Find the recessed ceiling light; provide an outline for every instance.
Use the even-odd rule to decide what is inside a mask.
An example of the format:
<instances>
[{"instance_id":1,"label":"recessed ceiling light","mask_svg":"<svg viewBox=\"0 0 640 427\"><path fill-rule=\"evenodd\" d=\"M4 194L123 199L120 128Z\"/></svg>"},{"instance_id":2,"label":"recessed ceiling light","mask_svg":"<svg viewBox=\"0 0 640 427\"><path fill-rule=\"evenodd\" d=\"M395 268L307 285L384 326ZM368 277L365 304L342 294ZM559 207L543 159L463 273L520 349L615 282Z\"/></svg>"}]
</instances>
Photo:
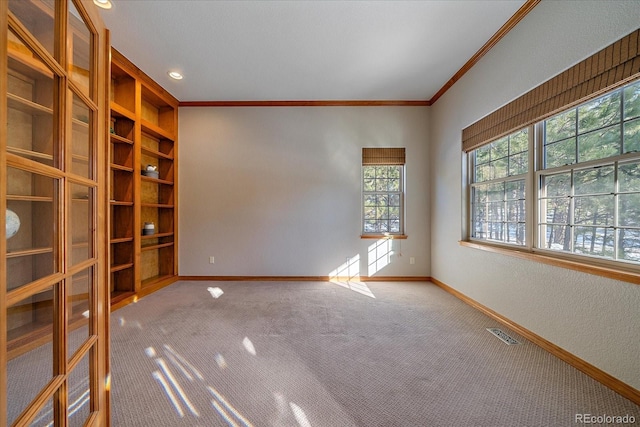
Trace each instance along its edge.
<instances>
[{"instance_id":1,"label":"recessed ceiling light","mask_svg":"<svg viewBox=\"0 0 640 427\"><path fill-rule=\"evenodd\" d=\"M112 8L112 4L110 0L93 0L94 4L101 8L106 9L110 9Z\"/></svg>"},{"instance_id":2,"label":"recessed ceiling light","mask_svg":"<svg viewBox=\"0 0 640 427\"><path fill-rule=\"evenodd\" d=\"M171 71L167 74L172 78L176 80L181 80L183 77L184 76L180 73L176 71Z\"/></svg>"}]
</instances>

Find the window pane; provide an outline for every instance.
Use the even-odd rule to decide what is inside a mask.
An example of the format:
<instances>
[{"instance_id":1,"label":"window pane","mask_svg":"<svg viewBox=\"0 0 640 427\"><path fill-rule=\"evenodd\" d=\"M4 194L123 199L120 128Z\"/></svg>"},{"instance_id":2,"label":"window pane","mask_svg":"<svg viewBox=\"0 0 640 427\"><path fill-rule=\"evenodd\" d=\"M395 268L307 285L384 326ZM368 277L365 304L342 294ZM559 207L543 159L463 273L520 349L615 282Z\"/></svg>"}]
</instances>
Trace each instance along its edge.
<instances>
[{"instance_id":1,"label":"window pane","mask_svg":"<svg viewBox=\"0 0 640 427\"><path fill-rule=\"evenodd\" d=\"M363 166L363 171L365 180L366 179L374 179L375 177L375 167L373 166Z\"/></svg>"},{"instance_id":2,"label":"window pane","mask_svg":"<svg viewBox=\"0 0 640 427\"><path fill-rule=\"evenodd\" d=\"M74 5L73 2L69 2L69 14L68 19L69 27L67 45L71 51L69 67L70 77L86 95L89 95L89 81L90 77L92 60L91 55L91 34Z\"/></svg>"},{"instance_id":3,"label":"window pane","mask_svg":"<svg viewBox=\"0 0 640 427\"><path fill-rule=\"evenodd\" d=\"M54 73L20 38L9 30L9 44L8 67L10 71L7 77L7 152L21 156L51 166L58 166L57 149L58 142L54 130L54 117L57 117L58 104L53 102L55 85ZM25 62L32 65L26 67Z\"/></svg>"},{"instance_id":4,"label":"window pane","mask_svg":"<svg viewBox=\"0 0 640 427\"><path fill-rule=\"evenodd\" d=\"M544 217L547 223L562 224L569 224L570 202L570 198L553 198L551 199L542 200L542 208Z\"/></svg>"},{"instance_id":5,"label":"window pane","mask_svg":"<svg viewBox=\"0 0 640 427\"><path fill-rule=\"evenodd\" d=\"M389 206L394 206L399 207L400 205L400 195L398 194L391 194L389 197Z\"/></svg>"},{"instance_id":6,"label":"window pane","mask_svg":"<svg viewBox=\"0 0 640 427\"><path fill-rule=\"evenodd\" d=\"M489 185L488 188L488 200L491 201L500 201L504 200L504 189L505 184L502 182L497 182L499 183L494 183Z\"/></svg>"},{"instance_id":7,"label":"window pane","mask_svg":"<svg viewBox=\"0 0 640 427\"><path fill-rule=\"evenodd\" d=\"M492 162L493 168L493 177L494 179L503 178L507 177L508 167L508 158L502 158Z\"/></svg>"},{"instance_id":8,"label":"window pane","mask_svg":"<svg viewBox=\"0 0 640 427\"><path fill-rule=\"evenodd\" d=\"M475 170L476 173L475 182L479 182L486 181L492 179L492 168L490 164L484 164L482 165L477 167Z\"/></svg>"},{"instance_id":9,"label":"window pane","mask_svg":"<svg viewBox=\"0 0 640 427\"><path fill-rule=\"evenodd\" d=\"M364 212L364 216L366 220L368 220L375 219L375 212L376 212L374 207L365 207Z\"/></svg>"},{"instance_id":10,"label":"window pane","mask_svg":"<svg viewBox=\"0 0 640 427\"><path fill-rule=\"evenodd\" d=\"M604 225L613 225L614 205L614 195L605 195L601 196L575 197L574 218L574 223L577 224Z\"/></svg>"},{"instance_id":11,"label":"window pane","mask_svg":"<svg viewBox=\"0 0 640 427\"><path fill-rule=\"evenodd\" d=\"M373 179L365 179L364 182L364 191L367 192L375 191L375 180Z\"/></svg>"},{"instance_id":12,"label":"window pane","mask_svg":"<svg viewBox=\"0 0 640 427\"><path fill-rule=\"evenodd\" d=\"M621 192L636 191L640 191L640 163L632 163L620 165L618 169L619 191Z\"/></svg>"},{"instance_id":13,"label":"window pane","mask_svg":"<svg viewBox=\"0 0 640 427\"><path fill-rule=\"evenodd\" d=\"M68 353L68 358L71 358L78 349L90 337L89 325L89 321L91 313L90 294L93 282L93 267L87 269L75 274L71 279L66 282L67 290L67 313L68 329L69 333L67 343Z\"/></svg>"},{"instance_id":14,"label":"window pane","mask_svg":"<svg viewBox=\"0 0 640 427\"><path fill-rule=\"evenodd\" d=\"M631 230L623 228L619 230L618 258L624 260L638 262L640 262L640 230Z\"/></svg>"},{"instance_id":15,"label":"window pane","mask_svg":"<svg viewBox=\"0 0 640 427\"><path fill-rule=\"evenodd\" d=\"M399 233L400 231L400 224L399 220L392 220L391 222L390 220L390 225L389 232L394 233Z\"/></svg>"},{"instance_id":16,"label":"window pane","mask_svg":"<svg viewBox=\"0 0 640 427\"><path fill-rule=\"evenodd\" d=\"M53 57L54 54L54 19L55 13L53 0L37 0L31 1L15 0L8 1L9 9L27 29L43 46ZM11 42L8 48L12 48Z\"/></svg>"},{"instance_id":17,"label":"window pane","mask_svg":"<svg viewBox=\"0 0 640 427\"><path fill-rule=\"evenodd\" d=\"M384 192L388 190L388 180L386 179L376 179L376 186L375 191Z\"/></svg>"},{"instance_id":18,"label":"window pane","mask_svg":"<svg viewBox=\"0 0 640 427\"><path fill-rule=\"evenodd\" d=\"M528 168L528 152L522 152L524 153L517 154L510 157L509 162L509 171L508 175L510 176L519 175L527 172Z\"/></svg>"},{"instance_id":19,"label":"window pane","mask_svg":"<svg viewBox=\"0 0 640 427\"><path fill-rule=\"evenodd\" d=\"M509 141L508 137L504 137L490 144L491 152L491 160L494 161L501 158L508 156L509 150L508 141Z\"/></svg>"},{"instance_id":20,"label":"window pane","mask_svg":"<svg viewBox=\"0 0 640 427\"><path fill-rule=\"evenodd\" d=\"M562 173L543 177L543 181L545 186L546 194L547 197L569 195L571 191L571 178L570 173Z\"/></svg>"},{"instance_id":21,"label":"window pane","mask_svg":"<svg viewBox=\"0 0 640 427\"><path fill-rule=\"evenodd\" d=\"M376 215L377 219L388 219L388 212L389 212L388 208L384 207L378 207L376 210Z\"/></svg>"},{"instance_id":22,"label":"window pane","mask_svg":"<svg viewBox=\"0 0 640 427\"><path fill-rule=\"evenodd\" d=\"M613 239L614 233L612 229L600 227L575 227L574 236L574 252L581 254L609 257L613 257Z\"/></svg>"},{"instance_id":23,"label":"window pane","mask_svg":"<svg viewBox=\"0 0 640 427\"><path fill-rule=\"evenodd\" d=\"M398 220L400 217L400 212L399 207L390 207L388 211L389 218L393 220Z\"/></svg>"},{"instance_id":24,"label":"window pane","mask_svg":"<svg viewBox=\"0 0 640 427\"><path fill-rule=\"evenodd\" d=\"M545 144L547 144L567 138L575 136L576 132L575 125L576 127L576 110L573 109L549 119L545 122Z\"/></svg>"},{"instance_id":25,"label":"window pane","mask_svg":"<svg viewBox=\"0 0 640 427\"><path fill-rule=\"evenodd\" d=\"M398 178L393 178L395 179L390 179L388 183L388 191L400 191L400 179Z\"/></svg>"},{"instance_id":26,"label":"window pane","mask_svg":"<svg viewBox=\"0 0 640 427\"><path fill-rule=\"evenodd\" d=\"M566 251L570 250L570 227L565 225L548 225L543 227L545 228L544 236L544 240L540 242L542 248L555 250Z\"/></svg>"},{"instance_id":27,"label":"window pane","mask_svg":"<svg viewBox=\"0 0 640 427\"><path fill-rule=\"evenodd\" d=\"M640 119L636 119L631 121L624 124L624 153L632 152L636 152L640 151Z\"/></svg>"},{"instance_id":28,"label":"window pane","mask_svg":"<svg viewBox=\"0 0 640 427\"><path fill-rule=\"evenodd\" d=\"M597 131L584 135L578 137L578 147L579 162L601 159L613 156L620 154L621 142L620 128L618 124L611 127Z\"/></svg>"},{"instance_id":29,"label":"window pane","mask_svg":"<svg viewBox=\"0 0 640 427\"><path fill-rule=\"evenodd\" d=\"M525 180L518 180L516 181L510 181L505 183L506 199L509 200L521 200L525 198Z\"/></svg>"},{"instance_id":30,"label":"window pane","mask_svg":"<svg viewBox=\"0 0 640 427\"><path fill-rule=\"evenodd\" d=\"M92 235L93 223L93 213L91 207L94 193L91 188L76 184L69 185L69 213L73 226L68 228L68 250L71 255L70 259L71 265L75 265L88 259L93 257L93 250L90 237Z\"/></svg>"},{"instance_id":31,"label":"window pane","mask_svg":"<svg viewBox=\"0 0 640 427\"><path fill-rule=\"evenodd\" d=\"M485 183L485 185L477 185L473 187L473 197L474 203L482 203L488 200L488 187Z\"/></svg>"},{"instance_id":32,"label":"window pane","mask_svg":"<svg viewBox=\"0 0 640 427\"><path fill-rule=\"evenodd\" d=\"M14 289L59 271L56 254L57 248L55 244L57 229L56 225L58 206L58 180L45 176L15 168L10 167L6 169L7 178L6 189L7 209L13 212L13 222L16 231L14 235L6 240L7 250L6 272L7 276L7 290Z\"/></svg>"},{"instance_id":33,"label":"window pane","mask_svg":"<svg viewBox=\"0 0 640 427\"><path fill-rule=\"evenodd\" d=\"M619 226L629 226L640 227L640 194L634 193L636 194L623 194L619 195Z\"/></svg>"},{"instance_id":34,"label":"window pane","mask_svg":"<svg viewBox=\"0 0 640 427\"><path fill-rule=\"evenodd\" d=\"M624 116L625 120L637 117L640 117L640 81L634 84L629 86L624 89Z\"/></svg>"},{"instance_id":35,"label":"window pane","mask_svg":"<svg viewBox=\"0 0 640 427\"><path fill-rule=\"evenodd\" d=\"M578 108L578 132L583 133L591 130L603 128L620 122L620 90L613 93L597 99L586 104Z\"/></svg>"},{"instance_id":36,"label":"window pane","mask_svg":"<svg viewBox=\"0 0 640 427\"><path fill-rule=\"evenodd\" d=\"M388 176L388 166L376 166L375 169L376 178L387 178Z\"/></svg>"},{"instance_id":37,"label":"window pane","mask_svg":"<svg viewBox=\"0 0 640 427\"><path fill-rule=\"evenodd\" d=\"M490 145L485 145L475 150L475 164L478 165L480 164L489 162L490 158Z\"/></svg>"},{"instance_id":38,"label":"window pane","mask_svg":"<svg viewBox=\"0 0 640 427\"><path fill-rule=\"evenodd\" d=\"M51 337L53 333L53 324L55 316L54 287L50 287L43 291L28 297L7 308L7 325L1 327L6 327L8 356L6 380L7 380L7 419L9 426L53 377L53 351ZM25 352L25 343L32 343L31 350ZM37 345L38 341L43 344Z\"/></svg>"},{"instance_id":39,"label":"window pane","mask_svg":"<svg viewBox=\"0 0 640 427\"><path fill-rule=\"evenodd\" d=\"M515 133L510 136L510 144L509 151L511 155L518 153L528 151L528 129L523 129L523 130Z\"/></svg>"},{"instance_id":40,"label":"window pane","mask_svg":"<svg viewBox=\"0 0 640 427\"><path fill-rule=\"evenodd\" d=\"M550 168L576 163L576 152L575 139L571 138L545 146L545 167Z\"/></svg>"},{"instance_id":41,"label":"window pane","mask_svg":"<svg viewBox=\"0 0 640 427\"><path fill-rule=\"evenodd\" d=\"M503 202L492 202L488 204L488 216L489 220L494 222L501 221L499 222L505 221L504 204Z\"/></svg>"},{"instance_id":42,"label":"window pane","mask_svg":"<svg viewBox=\"0 0 640 427\"><path fill-rule=\"evenodd\" d=\"M507 242L512 243L521 244L519 245L525 244L525 224L520 223L516 224L510 223L507 227L508 231L507 236Z\"/></svg>"},{"instance_id":43,"label":"window pane","mask_svg":"<svg viewBox=\"0 0 640 427\"><path fill-rule=\"evenodd\" d=\"M574 176L574 190L576 195L583 194L608 193L613 193L615 189L614 174L614 166L601 167L593 169L575 171Z\"/></svg>"},{"instance_id":44,"label":"window pane","mask_svg":"<svg viewBox=\"0 0 640 427\"><path fill-rule=\"evenodd\" d=\"M390 166L388 172L388 177L391 179L399 181L399 180L401 176L401 167L399 166Z\"/></svg>"},{"instance_id":45,"label":"window pane","mask_svg":"<svg viewBox=\"0 0 640 427\"><path fill-rule=\"evenodd\" d=\"M90 178L90 164L89 160L92 153L91 145L90 129L92 117L92 112L88 106L75 94L73 94L73 100L72 135L72 172L86 178Z\"/></svg>"},{"instance_id":46,"label":"window pane","mask_svg":"<svg viewBox=\"0 0 640 427\"><path fill-rule=\"evenodd\" d=\"M524 222L526 219L525 210L525 206L524 201L511 201L507 203L507 221L512 222Z\"/></svg>"},{"instance_id":47,"label":"window pane","mask_svg":"<svg viewBox=\"0 0 640 427\"><path fill-rule=\"evenodd\" d=\"M376 206L376 196L374 195L365 195L365 199L364 204L366 206Z\"/></svg>"}]
</instances>

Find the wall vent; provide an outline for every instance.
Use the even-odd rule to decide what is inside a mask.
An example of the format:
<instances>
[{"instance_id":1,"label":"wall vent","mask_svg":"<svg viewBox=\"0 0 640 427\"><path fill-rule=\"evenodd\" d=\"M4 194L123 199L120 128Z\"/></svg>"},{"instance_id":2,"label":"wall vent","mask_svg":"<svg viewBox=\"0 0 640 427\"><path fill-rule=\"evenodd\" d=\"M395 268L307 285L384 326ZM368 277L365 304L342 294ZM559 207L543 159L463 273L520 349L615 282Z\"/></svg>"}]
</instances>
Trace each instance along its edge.
<instances>
[{"instance_id":1,"label":"wall vent","mask_svg":"<svg viewBox=\"0 0 640 427\"><path fill-rule=\"evenodd\" d=\"M506 344L509 345L515 345L520 344L520 342L510 336L499 328L486 328L487 330L495 336Z\"/></svg>"}]
</instances>

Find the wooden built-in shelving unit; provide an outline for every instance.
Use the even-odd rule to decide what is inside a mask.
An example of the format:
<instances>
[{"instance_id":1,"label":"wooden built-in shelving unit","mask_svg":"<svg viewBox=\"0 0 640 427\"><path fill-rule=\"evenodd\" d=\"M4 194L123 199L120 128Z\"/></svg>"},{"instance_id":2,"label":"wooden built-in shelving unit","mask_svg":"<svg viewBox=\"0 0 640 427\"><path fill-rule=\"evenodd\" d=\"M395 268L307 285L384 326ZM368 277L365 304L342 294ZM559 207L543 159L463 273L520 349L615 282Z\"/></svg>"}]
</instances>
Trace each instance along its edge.
<instances>
[{"instance_id":1,"label":"wooden built-in shelving unit","mask_svg":"<svg viewBox=\"0 0 640 427\"><path fill-rule=\"evenodd\" d=\"M177 128L178 101L159 86L116 50L112 49L110 104L111 109L110 190L110 240L111 302L114 309L177 280L177 211L175 202L177 198ZM142 235L143 224L152 221L156 232L152 235ZM157 166L158 178L142 175L148 165Z\"/></svg>"}]
</instances>

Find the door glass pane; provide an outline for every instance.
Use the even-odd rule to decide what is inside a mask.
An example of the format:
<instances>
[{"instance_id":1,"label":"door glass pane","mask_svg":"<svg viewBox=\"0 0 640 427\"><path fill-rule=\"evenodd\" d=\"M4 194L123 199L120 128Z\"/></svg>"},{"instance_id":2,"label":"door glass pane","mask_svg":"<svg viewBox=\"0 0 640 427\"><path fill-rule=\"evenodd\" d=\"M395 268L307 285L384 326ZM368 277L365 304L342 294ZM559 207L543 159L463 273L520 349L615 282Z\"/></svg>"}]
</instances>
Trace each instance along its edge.
<instances>
[{"instance_id":1,"label":"door glass pane","mask_svg":"<svg viewBox=\"0 0 640 427\"><path fill-rule=\"evenodd\" d=\"M49 427L53 426L54 422L53 403L53 398L51 398L40 411L31 424L31 427Z\"/></svg>"},{"instance_id":2,"label":"door glass pane","mask_svg":"<svg viewBox=\"0 0 640 427\"><path fill-rule=\"evenodd\" d=\"M22 300L8 307L7 312L7 354L8 358L7 369L7 421L9 426L49 382L53 377L53 361L52 339L54 312L54 286Z\"/></svg>"},{"instance_id":3,"label":"door glass pane","mask_svg":"<svg viewBox=\"0 0 640 427\"><path fill-rule=\"evenodd\" d=\"M7 209L6 216L11 226L11 236L7 241L7 289L11 290L51 274L58 271L56 260L55 231L55 225L57 217L57 190L58 183L56 179L10 167L7 170Z\"/></svg>"},{"instance_id":4,"label":"door glass pane","mask_svg":"<svg viewBox=\"0 0 640 427\"><path fill-rule=\"evenodd\" d=\"M79 96L73 94L72 119L72 151L71 155L72 161L72 167L71 172L86 178L90 178L90 164L89 160L92 152L91 145L90 131L92 119L92 111L82 100Z\"/></svg>"},{"instance_id":5,"label":"door glass pane","mask_svg":"<svg viewBox=\"0 0 640 427\"><path fill-rule=\"evenodd\" d=\"M70 0L69 6L67 46L70 50L69 55L69 74L70 78L80 89L85 95L89 96L89 86L91 71L91 34L74 4Z\"/></svg>"},{"instance_id":6,"label":"door glass pane","mask_svg":"<svg viewBox=\"0 0 640 427\"><path fill-rule=\"evenodd\" d=\"M91 351L89 351L69 375L68 384L68 423L69 427L82 427L90 415L89 359Z\"/></svg>"},{"instance_id":7,"label":"door glass pane","mask_svg":"<svg viewBox=\"0 0 640 427\"><path fill-rule=\"evenodd\" d=\"M8 108L7 115L7 151L51 166L56 164L54 157L55 150L54 143L54 111L55 107L53 101L54 85L53 72L15 34L9 30L9 39L11 46L8 51L7 104Z\"/></svg>"},{"instance_id":8,"label":"door glass pane","mask_svg":"<svg viewBox=\"0 0 640 427\"><path fill-rule=\"evenodd\" d=\"M93 268L89 268L74 275L67 285L67 307L68 329L69 333L68 338L68 357L71 358L78 349L88 338L90 334L89 323L91 312L90 300L94 278L93 275Z\"/></svg>"},{"instance_id":9,"label":"door glass pane","mask_svg":"<svg viewBox=\"0 0 640 427\"><path fill-rule=\"evenodd\" d=\"M92 206L94 191L89 187L77 184L70 184L69 198L70 196L69 206L70 206L68 231L69 253L71 253L71 257L70 261L71 265L75 265L92 257L93 254L90 236L93 222L91 204Z\"/></svg>"},{"instance_id":10,"label":"door glass pane","mask_svg":"<svg viewBox=\"0 0 640 427\"><path fill-rule=\"evenodd\" d=\"M53 56L54 54L54 0L33 0L29 1L21 0L9 0L9 9L27 29L34 38ZM10 41L9 48L13 47Z\"/></svg>"}]
</instances>

